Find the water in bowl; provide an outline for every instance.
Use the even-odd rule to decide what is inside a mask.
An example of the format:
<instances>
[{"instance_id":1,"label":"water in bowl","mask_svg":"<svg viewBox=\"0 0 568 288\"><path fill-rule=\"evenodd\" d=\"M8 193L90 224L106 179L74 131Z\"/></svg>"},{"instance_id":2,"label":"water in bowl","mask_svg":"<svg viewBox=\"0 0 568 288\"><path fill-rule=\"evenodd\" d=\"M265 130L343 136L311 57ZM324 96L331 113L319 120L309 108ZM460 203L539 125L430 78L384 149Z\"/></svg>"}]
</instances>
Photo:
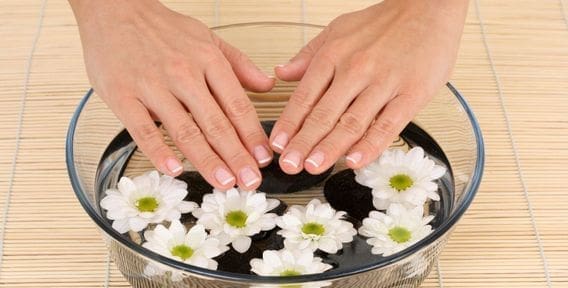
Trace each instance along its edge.
<instances>
[{"instance_id":1,"label":"water in bowl","mask_svg":"<svg viewBox=\"0 0 568 288\"><path fill-rule=\"evenodd\" d=\"M108 146L99 163L96 180L96 204L104 197L107 189L115 187L121 176L134 177L154 168L148 160L138 149L129 134L124 130L118 134ZM441 148L434 139L416 124L410 123L392 145L391 148L407 149L417 146L422 147L427 155L439 165L447 167L447 173L437 181L441 198L440 202L431 202L427 204L427 212L435 217L431 224L434 229L439 226L450 213L454 202L453 195L454 184L452 171L448 159ZM253 258L261 258L263 250L275 250L283 248L282 240L275 230L254 236L250 250L243 254L230 250L216 259L219 263L219 270L236 273L250 273L249 260ZM365 241L364 237L357 235L351 243L344 244L343 249L336 254L332 255L316 252L318 256L323 258L323 261L334 266L334 271L347 270L351 271L382 261L383 257L371 254L371 248ZM348 174L352 175L341 160L335 166L330 176L325 179L318 184L293 193L273 193L266 191L269 197L277 198L284 204L276 208L278 213L283 213L288 205L305 205L314 197L326 202L323 191L325 183L332 177L338 177L342 175L344 179L335 179L339 181L349 181L340 187L354 187L359 186ZM184 163L186 172L179 179L186 181L189 187L188 200L199 202L202 194L211 192L211 188L197 172L190 172L194 168L188 163ZM124 236L139 245L144 241L142 232L138 233L130 232ZM191 215L184 215L181 220L188 227L192 226L195 220ZM358 228L361 216L347 218ZM349 195L344 201L352 201L360 198ZM264 123L263 127L271 127L270 123ZM98 206L102 216L106 212ZM348 195L351 191L339 191Z\"/></svg>"}]
</instances>

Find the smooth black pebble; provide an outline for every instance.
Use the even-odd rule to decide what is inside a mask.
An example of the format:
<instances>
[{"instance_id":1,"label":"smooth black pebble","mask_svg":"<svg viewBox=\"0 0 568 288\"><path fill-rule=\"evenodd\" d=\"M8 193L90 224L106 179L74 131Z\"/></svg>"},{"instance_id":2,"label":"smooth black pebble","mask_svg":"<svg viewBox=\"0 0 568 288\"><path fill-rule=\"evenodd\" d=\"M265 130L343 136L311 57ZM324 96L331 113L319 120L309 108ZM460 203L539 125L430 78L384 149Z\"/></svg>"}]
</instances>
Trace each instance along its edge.
<instances>
[{"instance_id":1,"label":"smooth black pebble","mask_svg":"<svg viewBox=\"0 0 568 288\"><path fill-rule=\"evenodd\" d=\"M262 182L258 190L267 193L291 193L308 189L320 183L328 177L332 173L334 166L333 166L321 174L317 175L313 175L304 170L298 174L292 175L287 174L281 170L278 162L280 157L281 156L275 152L273 160L269 165L261 169L260 168L263 178ZM261 123L265 133L269 136L273 128L275 121L262 121Z\"/></svg>"},{"instance_id":2,"label":"smooth black pebble","mask_svg":"<svg viewBox=\"0 0 568 288\"><path fill-rule=\"evenodd\" d=\"M375 209L372 203L373 197L371 192L371 188L361 185L355 181L355 175L352 169L346 169L335 174L326 181L324 188L324 194L326 199L334 209L347 212L349 216L350 216L361 221L368 216L369 212Z\"/></svg>"}]
</instances>

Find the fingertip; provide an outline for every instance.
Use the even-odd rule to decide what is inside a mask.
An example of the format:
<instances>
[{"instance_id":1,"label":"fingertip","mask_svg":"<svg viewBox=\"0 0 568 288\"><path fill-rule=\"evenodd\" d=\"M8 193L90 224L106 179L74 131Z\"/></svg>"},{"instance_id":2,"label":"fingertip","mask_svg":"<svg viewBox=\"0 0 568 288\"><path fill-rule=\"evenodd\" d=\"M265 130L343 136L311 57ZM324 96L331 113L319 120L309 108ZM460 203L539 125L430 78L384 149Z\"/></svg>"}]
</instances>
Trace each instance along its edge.
<instances>
[{"instance_id":1,"label":"fingertip","mask_svg":"<svg viewBox=\"0 0 568 288\"><path fill-rule=\"evenodd\" d=\"M296 151L290 151L281 156L279 160L279 164L282 170L286 173L290 175L294 175L299 173L304 169L303 164L302 157L300 153Z\"/></svg>"},{"instance_id":2,"label":"fingertip","mask_svg":"<svg viewBox=\"0 0 568 288\"><path fill-rule=\"evenodd\" d=\"M183 171L183 166L182 164L177 157L169 156L166 160L164 164L165 169L162 169L163 173L170 176L175 177L180 175Z\"/></svg>"}]
</instances>

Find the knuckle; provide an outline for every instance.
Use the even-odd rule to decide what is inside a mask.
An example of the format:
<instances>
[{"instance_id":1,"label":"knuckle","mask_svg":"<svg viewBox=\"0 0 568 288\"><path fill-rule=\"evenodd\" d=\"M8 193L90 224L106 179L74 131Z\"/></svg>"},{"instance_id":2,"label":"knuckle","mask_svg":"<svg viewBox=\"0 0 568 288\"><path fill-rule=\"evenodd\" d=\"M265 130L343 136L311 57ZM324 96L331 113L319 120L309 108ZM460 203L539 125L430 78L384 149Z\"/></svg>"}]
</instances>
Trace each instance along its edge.
<instances>
[{"instance_id":1,"label":"knuckle","mask_svg":"<svg viewBox=\"0 0 568 288\"><path fill-rule=\"evenodd\" d=\"M333 113L330 109L326 108L316 108L309 114L305 121L307 125L318 128L323 131L327 131L331 130L335 124L332 117Z\"/></svg>"},{"instance_id":2,"label":"knuckle","mask_svg":"<svg viewBox=\"0 0 568 288\"><path fill-rule=\"evenodd\" d=\"M379 147L379 146L375 138L368 136L365 137L364 136L358 144L359 148L361 148L364 150L368 151L371 155L375 155L378 153Z\"/></svg>"},{"instance_id":3,"label":"knuckle","mask_svg":"<svg viewBox=\"0 0 568 288\"><path fill-rule=\"evenodd\" d=\"M242 149L239 149L237 152L229 156L227 160L228 160L227 163L234 163L239 166L249 162L250 156L249 154Z\"/></svg>"},{"instance_id":4,"label":"knuckle","mask_svg":"<svg viewBox=\"0 0 568 288\"><path fill-rule=\"evenodd\" d=\"M180 125L178 126L174 133L175 133L175 141L178 143L186 144L191 142L201 135L201 131L200 130L195 124L190 121L185 121Z\"/></svg>"},{"instance_id":5,"label":"knuckle","mask_svg":"<svg viewBox=\"0 0 568 288\"><path fill-rule=\"evenodd\" d=\"M151 122L149 123L143 124L138 126L133 129L134 138L139 142L143 144L148 144L152 142L157 142L161 141L162 136L155 124L155 123Z\"/></svg>"},{"instance_id":6,"label":"knuckle","mask_svg":"<svg viewBox=\"0 0 568 288\"><path fill-rule=\"evenodd\" d=\"M166 74L170 78L175 81L182 81L186 79L188 74L191 69L186 58L182 56L173 56L167 61L164 69Z\"/></svg>"},{"instance_id":7,"label":"knuckle","mask_svg":"<svg viewBox=\"0 0 568 288\"><path fill-rule=\"evenodd\" d=\"M289 101L290 102L296 106L304 110L309 110L313 108L313 101L311 101L310 96L312 93L308 88L302 87L298 87L294 92L290 98Z\"/></svg>"},{"instance_id":8,"label":"knuckle","mask_svg":"<svg viewBox=\"0 0 568 288\"><path fill-rule=\"evenodd\" d=\"M304 135L298 134L292 141L290 147L293 147L290 149L296 149L300 151L308 151L312 148L314 143L311 139Z\"/></svg>"},{"instance_id":9,"label":"knuckle","mask_svg":"<svg viewBox=\"0 0 568 288\"><path fill-rule=\"evenodd\" d=\"M340 154L340 149L337 144L332 142L328 139L324 139L323 141L318 144L318 146L317 150L322 150L326 152L325 154L334 157Z\"/></svg>"},{"instance_id":10,"label":"knuckle","mask_svg":"<svg viewBox=\"0 0 568 288\"><path fill-rule=\"evenodd\" d=\"M244 142L247 143L257 142L258 139L264 139L266 138L266 134L261 130L255 129L254 131L244 134L243 137Z\"/></svg>"},{"instance_id":11,"label":"knuckle","mask_svg":"<svg viewBox=\"0 0 568 288\"><path fill-rule=\"evenodd\" d=\"M230 118L241 118L248 115L252 112L254 111L254 107L248 98L244 97L236 97L235 99L231 100L227 106L227 113Z\"/></svg>"},{"instance_id":12,"label":"knuckle","mask_svg":"<svg viewBox=\"0 0 568 288\"><path fill-rule=\"evenodd\" d=\"M396 133L397 125L395 121L391 119L382 119L378 121L377 121L372 125L370 129L369 134L373 135L373 137L382 138L392 135Z\"/></svg>"},{"instance_id":13,"label":"knuckle","mask_svg":"<svg viewBox=\"0 0 568 288\"><path fill-rule=\"evenodd\" d=\"M208 138L217 139L225 136L233 131L233 128L229 121L222 115L217 115L215 116L211 116L207 121L205 125L204 131Z\"/></svg>"},{"instance_id":14,"label":"knuckle","mask_svg":"<svg viewBox=\"0 0 568 288\"><path fill-rule=\"evenodd\" d=\"M278 130L292 131L296 131L295 130L298 125L297 123L293 121L288 118L281 118L277 121L275 129L276 128L278 128Z\"/></svg>"},{"instance_id":15,"label":"knuckle","mask_svg":"<svg viewBox=\"0 0 568 288\"><path fill-rule=\"evenodd\" d=\"M195 166L202 170L206 170L207 171L213 169L219 161L219 159L215 154L211 153L204 153L200 152L197 154L202 155L196 159L195 163L193 163Z\"/></svg>"},{"instance_id":16,"label":"knuckle","mask_svg":"<svg viewBox=\"0 0 568 288\"><path fill-rule=\"evenodd\" d=\"M352 136L359 136L363 134L364 132L365 125L361 122L360 117L358 117L352 113L350 112L346 112L348 113L343 114L340 119L338 123L338 128Z\"/></svg>"}]
</instances>

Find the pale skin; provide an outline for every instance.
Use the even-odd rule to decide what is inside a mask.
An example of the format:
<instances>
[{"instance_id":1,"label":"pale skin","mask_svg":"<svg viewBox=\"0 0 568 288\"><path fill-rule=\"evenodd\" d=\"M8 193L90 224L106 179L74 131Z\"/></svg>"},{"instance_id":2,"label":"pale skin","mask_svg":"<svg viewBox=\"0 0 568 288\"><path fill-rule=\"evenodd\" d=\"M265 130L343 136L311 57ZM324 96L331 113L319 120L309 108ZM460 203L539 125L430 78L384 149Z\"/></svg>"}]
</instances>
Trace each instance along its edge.
<instances>
[{"instance_id":1,"label":"pale skin","mask_svg":"<svg viewBox=\"0 0 568 288\"><path fill-rule=\"evenodd\" d=\"M262 72L242 53L218 37L198 20L172 11L156 0L91 1L87 0L69 0L78 22L89 79L95 90L122 122L140 148L160 172L177 177L182 171L181 162L166 144L154 121L161 121L180 151L214 187L224 190L237 185L246 190L256 189L262 180L259 168L270 164L274 151L282 154L279 164L285 173L296 174L304 169L313 174L323 173L341 157L345 156L347 165L354 169L363 167L378 157L448 80L456 58L468 4L468 0L389 0L362 10L339 16L287 63L275 67L275 76L285 81L300 81L268 139L264 133L254 109L244 90L266 92L273 88L275 80Z\"/></svg>"}]
</instances>

